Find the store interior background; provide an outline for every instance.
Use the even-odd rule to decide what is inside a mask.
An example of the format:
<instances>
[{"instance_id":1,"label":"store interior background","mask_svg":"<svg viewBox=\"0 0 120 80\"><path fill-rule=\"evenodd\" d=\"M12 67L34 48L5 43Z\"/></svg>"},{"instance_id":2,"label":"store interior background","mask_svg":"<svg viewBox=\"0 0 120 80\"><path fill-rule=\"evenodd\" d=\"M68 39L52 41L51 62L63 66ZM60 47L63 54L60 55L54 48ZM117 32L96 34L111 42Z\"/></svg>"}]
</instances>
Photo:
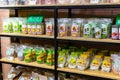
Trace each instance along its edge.
<instances>
[{"instance_id":1,"label":"store interior background","mask_svg":"<svg viewBox=\"0 0 120 80\"><path fill-rule=\"evenodd\" d=\"M82 18L87 17L109 17L115 19L115 16L118 14L120 14L120 10L119 8L109 9L101 9L97 8L99 9L73 9L72 12L72 17L75 18L73 17L77 18L84 17ZM54 16L53 10L52 9L50 10L46 9L44 10L37 9L35 10L19 10L18 15L20 17L26 17L32 14L42 14L46 17L44 18L53 18ZM10 45L11 43L11 39L8 37L1 37L1 51L2 57L5 57L6 49L6 47ZM1 25L0 30L1 33L2 31L2 19L6 17L11 17L12 15L12 18L15 14L15 11L13 10L0 10L0 27ZM5 80L8 72L9 72L11 65L5 64L1 65L3 66L3 76ZM67 9L59 9L59 17L67 17L68 11ZM115 49L119 49L118 46L104 46L104 43L103 46L101 45L92 45L96 47L97 46L97 47L108 48ZM23 40L22 38L21 42L30 42L27 40Z\"/></svg>"}]
</instances>

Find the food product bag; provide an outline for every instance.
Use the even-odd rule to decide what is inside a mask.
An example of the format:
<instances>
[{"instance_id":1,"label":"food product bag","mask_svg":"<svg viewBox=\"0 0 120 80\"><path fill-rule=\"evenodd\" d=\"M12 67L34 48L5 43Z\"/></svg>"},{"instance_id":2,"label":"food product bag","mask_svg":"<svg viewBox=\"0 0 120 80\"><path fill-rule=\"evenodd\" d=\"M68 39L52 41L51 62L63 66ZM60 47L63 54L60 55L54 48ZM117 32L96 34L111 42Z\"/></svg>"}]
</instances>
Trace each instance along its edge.
<instances>
[{"instance_id":1,"label":"food product bag","mask_svg":"<svg viewBox=\"0 0 120 80\"><path fill-rule=\"evenodd\" d=\"M36 29L37 27L35 23L32 23L31 29L31 33L32 35L36 35L37 33Z\"/></svg>"},{"instance_id":2,"label":"food product bag","mask_svg":"<svg viewBox=\"0 0 120 80\"><path fill-rule=\"evenodd\" d=\"M53 36L54 32L54 19L52 18L47 18L49 19L45 19L45 25L46 31L46 35L51 36Z\"/></svg>"},{"instance_id":3,"label":"food product bag","mask_svg":"<svg viewBox=\"0 0 120 80\"><path fill-rule=\"evenodd\" d=\"M8 0L8 4L11 5L18 5L19 1L20 0Z\"/></svg>"},{"instance_id":4,"label":"food product bag","mask_svg":"<svg viewBox=\"0 0 120 80\"><path fill-rule=\"evenodd\" d=\"M22 74L18 80L31 80L32 78L31 79L32 75L29 73L31 72L26 72L22 73Z\"/></svg>"},{"instance_id":5,"label":"food product bag","mask_svg":"<svg viewBox=\"0 0 120 80\"><path fill-rule=\"evenodd\" d=\"M33 24L29 23L28 22L27 27L28 34L32 34L32 25Z\"/></svg>"},{"instance_id":6,"label":"food product bag","mask_svg":"<svg viewBox=\"0 0 120 80\"><path fill-rule=\"evenodd\" d=\"M101 1L99 0L90 0L90 3L99 3Z\"/></svg>"},{"instance_id":7,"label":"food product bag","mask_svg":"<svg viewBox=\"0 0 120 80\"><path fill-rule=\"evenodd\" d=\"M76 68L77 55L79 55L75 52L71 52L71 54L68 60L68 67L71 68Z\"/></svg>"},{"instance_id":8,"label":"food product bag","mask_svg":"<svg viewBox=\"0 0 120 80\"><path fill-rule=\"evenodd\" d=\"M45 30L44 25L45 24L41 24L37 23L36 26L36 31L37 35L40 35L44 34L44 30L45 32L44 28Z\"/></svg>"},{"instance_id":9,"label":"food product bag","mask_svg":"<svg viewBox=\"0 0 120 80\"><path fill-rule=\"evenodd\" d=\"M112 31L111 38L117 40L119 37L119 27L115 25L112 26Z\"/></svg>"},{"instance_id":10,"label":"food product bag","mask_svg":"<svg viewBox=\"0 0 120 80\"><path fill-rule=\"evenodd\" d=\"M8 3L8 1L6 0L0 0L0 5L7 5Z\"/></svg>"},{"instance_id":11,"label":"food product bag","mask_svg":"<svg viewBox=\"0 0 120 80\"><path fill-rule=\"evenodd\" d=\"M5 33L9 33L10 32L9 29L10 28L9 24L9 20L6 18L5 20L4 18L2 23L3 29L4 34Z\"/></svg>"},{"instance_id":12,"label":"food product bag","mask_svg":"<svg viewBox=\"0 0 120 80\"><path fill-rule=\"evenodd\" d=\"M73 4L81 4L82 2L82 0L70 0L70 3Z\"/></svg>"},{"instance_id":13,"label":"food product bag","mask_svg":"<svg viewBox=\"0 0 120 80\"><path fill-rule=\"evenodd\" d=\"M33 71L32 74L32 80L39 80L39 74L38 73Z\"/></svg>"},{"instance_id":14,"label":"food product bag","mask_svg":"<svg viewBox=\"0 0 120 80\"><path fill-rule=\"evenodd\" d=\"M90 68L92 70L98 70L100 68L102 61L102 56L100 55L95 55L91 63Z\"/></svg>"},{"instance_id":15,"label":"food product bag","mask_svg":"<svg viewBox=\"0 0 120 80\"><path fill-rule=\"evenodd\" d=\"M95 30L95 38L96 38L100 39L101 37L101 32L102 32L100 27L96 27Z\"/></svg>"},{"instance_id":16,"label":"food product bag","mask_svg":"<svg viewBox=\"0 0 120 80\"><path fill-rule=\"evenodd\" d=\"M109 72L110 72L111 68L111 60L109 56L105 56L103 61L102 64L101 69L102 67L102 71Z\"/></svg>"},{"instance_id":17,"label":"food product bag","mask_svg":"<svg viewBox=\"0 0 120 80\"><path fill-rule=\"evenodd\" d=\"M24 54L25 58L24 61L27 62L32 62L32 48L25 48L24 50Z\"/></svg>"},{"instance_id":18,"label":"food product bag","mask_svg":"<svg viewBox=\"0 0 120 80\"><path fill-rule=\"evenodd\" d=\"M21 28L23 29L21 30L23 34L27 34L28 32L27 19L25 18L21 21L23 21L22 24Z\"/></svg>"},{"instance_id":19,"label":"food product bag","mask_svg":"<svg viewBox=\"0 0 120 80\"><path fill-rule=\"evenodd\" d=\"M59 37L68 36L70 35L70 29L71 23L70 25L71 19L67 18L60 18L62 19L58 19L58 35Z\"/></svg>"}]
</instances>

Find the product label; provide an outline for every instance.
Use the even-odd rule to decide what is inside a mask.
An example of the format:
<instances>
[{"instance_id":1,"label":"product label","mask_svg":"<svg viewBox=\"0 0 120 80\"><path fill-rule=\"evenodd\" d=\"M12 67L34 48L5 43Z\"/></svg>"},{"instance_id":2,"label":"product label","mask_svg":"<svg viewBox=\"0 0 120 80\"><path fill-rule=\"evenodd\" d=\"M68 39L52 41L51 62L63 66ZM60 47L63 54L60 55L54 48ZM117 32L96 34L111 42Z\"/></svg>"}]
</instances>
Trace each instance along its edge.
<instances>
[{"instance_id":1,"label":"product label","mask_svg":"<svg viewBox=\"0 0 120 80\"><path fill-rule=\"evenodd\" d=\"M112 39L118 39L118 35L119 37L118 32L118 28L112 28Z\"/></svg>"}]
</instances>

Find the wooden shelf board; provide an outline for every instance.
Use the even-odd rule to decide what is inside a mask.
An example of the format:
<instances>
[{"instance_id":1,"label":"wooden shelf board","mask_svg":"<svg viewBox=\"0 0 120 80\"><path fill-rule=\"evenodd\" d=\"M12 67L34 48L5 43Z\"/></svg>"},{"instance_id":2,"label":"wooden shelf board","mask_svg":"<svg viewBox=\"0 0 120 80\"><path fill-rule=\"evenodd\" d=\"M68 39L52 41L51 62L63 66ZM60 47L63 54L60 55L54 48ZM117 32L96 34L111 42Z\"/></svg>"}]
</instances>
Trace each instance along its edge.
<instances>
[{"instance_id":1,"label":"wooden shelf board","mask_svg":"<svg viewBox=\"0 0 120 80\"><path fill-rule=\"evenodd\" d=\"M12 36L23 37L27 37L40 38L51 38L51 39L55 37L53 36L41 35L32 35L28 34L16 33L0 33L0 36Z\"/></svg>"},{"instance_id":2,"label":"wooden shelf board","mask_svg":"<svg viewBox=\"0 0 120 80\"><path fill-rule=\"evenodd\" d=\"M120 80L120 76L113 73L112 72L108 73L109 72L96 71L89 70L81 71L77 69L73 69L65 68L59 68L56 70L60 71L67 72L80 74L92 76L104 78L113 79L117 79L118 80L119 79Z\"/></svg>"},{"instance_id":3,"label":"wooden shelf board","mask_svg":"<svg viewBox=\"0 0 120 80\"><path fill-rule=\"evenodd\" d=\"M28 66L41 68L54 70L54 66L49 66L45 64L38 64L37 62L33 62L27 63L23 61L19 61L16 57L14 60L14 61L7 60L6 58L2 58L1 60L0 58L0 62L4 62L16 64L20 65L18 64Z\"/></svg>"},{"instance_id":4,"label":"wooden shelf board","mask_svg":"<svg viewBox=\"0 0 120 80\"><path fill-rule=\"evenodd\" d=\"M99 42L112 43L120 43L120 40L116 40L108 39L101 39L89 38L77 37L57 37L57 39L64 40L71 40L82 41L86 41L95 42Z\"/></svg>"}]
</instances>

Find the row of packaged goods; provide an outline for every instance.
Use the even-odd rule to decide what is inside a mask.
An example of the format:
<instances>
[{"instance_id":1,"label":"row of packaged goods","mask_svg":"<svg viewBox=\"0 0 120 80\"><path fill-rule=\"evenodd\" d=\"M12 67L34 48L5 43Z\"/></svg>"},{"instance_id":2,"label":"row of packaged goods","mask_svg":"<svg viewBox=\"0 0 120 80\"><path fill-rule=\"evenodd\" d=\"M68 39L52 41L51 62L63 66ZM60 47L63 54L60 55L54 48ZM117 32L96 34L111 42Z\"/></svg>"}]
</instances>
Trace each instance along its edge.
<instances>
[{"instance_id":1,"label":"row of packaged goods","mask_svg":"<svg viewBox=\"0 0 120 80\"><path fill-rule=\"evenodd\" d=\"M43 64L43 63L48 65L49 66L55 65L54 64L54 48L50 46L47 45L43 46L31 45L25 44L27 45L23 44L25 45L21 44L22 45L14 43L11 45L12 46L6 48L6 56L7 60L14 61L16 57L19 61L24 61L28 63L32 62L36 62L35 61L39 64Z\"/></svg>"},{"instance_id":2,"label":"row of packaged goods","mask_svg":"<svg viewBox=\"0 0 120 80\"><path fill-rule=\"evenodd\" d=\"M97 70L101 69L101 71L109 72L112 71L116 74L119 74L120 70L119 67L120 63L119 61L120 57L119 52L115 51L104 50L94 49L89 49L85 47L74 47L72 46L68 48L59 47L58 54L58 67L62 68L64 67L73 68L77 68L79 70L85 70L89 68L91 69L89 70ZM43 63L48 65L49 66L54 65L54 48L49 45L42 46L32 45L18 44L14 43L9 47L7 47L6 54L7 60L15 60L15 58L18 58L18 60L27 62L28 63L36 61L39 64L43 64Z\"/></svg>"},{"instance_id":3,"label":"row of packaged goods","mask_svg":"<svg viewBox=\"0 0 120 80\"><path fill-rule=\"evenodd\" d=\"M37 5L48 4L67 4L65 3L70 4L82 4L95 3L99 3L97 4L102 3L119 3L120 1L118 0L0 0L0 5L34 5L39 4Z\"/></svg>"},{"instance_id":4,"label":"row of packaged goods","mask_svg":"<svg viewBox=\"0 0 120 80\"><path fill-rule=\"evenodd\" d=\"M68 49L64 48L60 48L58 52L59 53L58 60L58 67L62 68L64 67L68 67L68 68L81 70L83 71L89 68L91 70L92 70L96 71L101 69L101 71L105 72L109 72L113 71L114 73L119 75L119 63L120 65L119 61L120 57L119 52L115 51L102 50L96 49L88 49L84 47L79 48L75 47L69 47Z\"/></svg>"},{"instance_id":5,"label":"row of packaged goods","mask_svg":"<svg viewBox=\"0 0 120 80\"><path fill-rule=\"evenodd\" d=\"M69 36L76 37L93 38L103 39L108 38L116 39L120 39L120 29L118 25L119 25L119 21L120 17L119 19L120 16L119 15L117 20L116 18L116 25L114 25L112 26L112 20L109 18L86 18L88 19L82 18L59 18L58 21L58 36L60 37ZM25 34L40 35L44 35L44 34L49 36L53 36L54 34L54 19L52 18L46 18L44 21L44 16L31 16L27 18L9 18L3 19L3 32L6 33L21 33ZM111 29L112 28L112 31Z\"/></svg>"},{"instance_id":6,"label":"row of packaged goods","mask_svg":"<svg viewBox=\"0 0 120 80\"><path fill-rule=\"evenodd\" d=\"M51 72L42 70L42 69L29 68L27 67L18 66L16 67L12 67L8 73L7 76L8 80L56 80L54 78L54 74ZM70 75L70 78L66 78L66 74L62 73L59 73L58 76L58 80L97 80L95 79L99 80L96 78L89 77L78 75L80 76Z\"/></svg>"}]
</instances>

